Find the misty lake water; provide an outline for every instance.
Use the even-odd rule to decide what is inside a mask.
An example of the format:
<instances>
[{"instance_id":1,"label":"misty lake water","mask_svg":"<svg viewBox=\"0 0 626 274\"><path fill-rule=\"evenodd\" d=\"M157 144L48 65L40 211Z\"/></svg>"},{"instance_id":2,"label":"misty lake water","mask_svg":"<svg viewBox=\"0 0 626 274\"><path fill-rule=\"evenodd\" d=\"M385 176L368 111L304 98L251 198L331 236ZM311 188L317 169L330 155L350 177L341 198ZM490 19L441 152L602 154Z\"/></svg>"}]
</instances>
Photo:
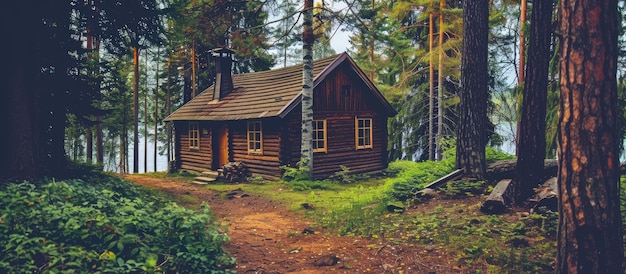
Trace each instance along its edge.
<instances>
[{"instance_id":1,"label":"misty lake water","mask_svg":"<svg viewBox=\"0 0 626 274\"><path fill-rule=\"evenodd\" d=\"M166 144L159 141L157 151L157 156L156 171L167 171L168 163L166 152ZM148 140L147 147L147 172L155 172L154 161L154 144L153 140ZM105 157L104 162L104 170L112 172L119 172L119 155L115 155L117 156L113 159ZM144 164L146 162L146 158L144 156L144 138L140 138L138 148L139 146L139 155L138 159L139 163L139 173L145 173ZM130 142L128 151L129 161L128 160L129 167L128 169L130 173L132 173L133 163L133 144L134 143ZM160 151L164 151L163 155L158 154Z\"/></svg>"}]
</instances>

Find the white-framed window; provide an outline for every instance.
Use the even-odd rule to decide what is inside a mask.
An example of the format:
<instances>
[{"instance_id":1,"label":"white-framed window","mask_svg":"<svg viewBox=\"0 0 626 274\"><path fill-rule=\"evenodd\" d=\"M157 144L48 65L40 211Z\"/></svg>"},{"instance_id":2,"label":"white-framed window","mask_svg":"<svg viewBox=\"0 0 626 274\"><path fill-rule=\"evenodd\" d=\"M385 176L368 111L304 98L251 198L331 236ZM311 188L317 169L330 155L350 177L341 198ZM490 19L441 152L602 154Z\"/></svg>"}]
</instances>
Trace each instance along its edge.
<instances>
[{"instance_id":1,"label":"white-framed window","mask_svg":"<svg viewBox=\"0 0 626 274\"><path fill-rule=\"evenodd\" d=\"M189 146L190 149L199 149L200 147L200 142L199 129L198 122L189 122L188 134Z\"/></svg>"},{"instance_id":2,"label":"white-framed window","mask_svg":"<svg viewBox=\"0 0 626 274\"><path fill-rule=\"evenodd\" d=\"M355 137L356 149L361 149L372 148L372 118L361 118L355 117Z\"/></svg>"},{"instance_id":3,"label":"white-framed window","mask_svg":"<svg viewBox=\"0 0 626 274\"><path fill-rule=\"evenodd\" d=\"M313 152L327 152L327 120L325 119L323 120L313 120Z\"/></svg>"},{"instance_id":4,"label":"white-framed window","mask_svg":"<svg viewBox=\"0 0 626 274\"><path fill-rule=\"evenodd\" d=\"M247 134L248 152L257 154L262 153L262 125L260 121L251 121L247 123Z\"/></svg>"}]
</instances>

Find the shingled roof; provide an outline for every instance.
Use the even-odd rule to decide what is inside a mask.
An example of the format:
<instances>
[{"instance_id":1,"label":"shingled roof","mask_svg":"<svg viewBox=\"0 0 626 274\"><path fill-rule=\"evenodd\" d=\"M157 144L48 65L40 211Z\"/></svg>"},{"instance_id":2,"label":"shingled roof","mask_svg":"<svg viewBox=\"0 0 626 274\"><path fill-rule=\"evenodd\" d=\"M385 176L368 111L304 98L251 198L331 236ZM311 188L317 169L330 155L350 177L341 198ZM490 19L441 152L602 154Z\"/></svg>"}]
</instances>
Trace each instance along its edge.
<instances>
[{"instance_id":1,"label":"shingled roof","mask_svg":"<svg viewBox=\"0 0 626 274\"><path fill-rule=\"evenodd\" d=\"M233 75L233 91L219 101L213 99L213 85L208 88L167 117L164 121L191 120L198 120L217 121L253 119L279 116L284 117L295 107L300 103L302 87L302 64L294 66L259 72ZM343 62L349 62L357 74L374 92L375 97L380 100L387 110L390 116L395 114L395 111L373 84L346 53L337 55L313 61L314 87L327 75Z\"/></svg>"}]
</instances>

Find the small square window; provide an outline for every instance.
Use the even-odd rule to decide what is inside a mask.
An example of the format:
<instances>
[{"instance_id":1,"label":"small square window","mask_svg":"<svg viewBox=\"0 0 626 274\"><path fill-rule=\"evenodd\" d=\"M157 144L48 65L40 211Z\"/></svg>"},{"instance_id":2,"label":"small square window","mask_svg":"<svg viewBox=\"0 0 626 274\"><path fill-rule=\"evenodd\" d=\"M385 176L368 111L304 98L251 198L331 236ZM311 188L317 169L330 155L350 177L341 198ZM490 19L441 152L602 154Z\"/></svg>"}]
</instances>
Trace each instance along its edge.
<instances>
[{"instance_id":1,"label":"small square window","mask_svg":"<svg viewBox=\"0 0 626 274\"><path fill-rule=\"evenodd\" d=\"M356 149L372 148L372 118L358 118L357 116L355 126L356 133L355 131L355 137Z\"/></svg>"},{"instance_id":2,"label":"small square window","mask_svg":"<svg viewBox=\"0 0 626 274\"><path fill-rule=\"evenodd\" d=\"M200 142L199 129L198 122L189 122L188 134L189 146L190 149L198 149L200 148L199 143Z\"/></svg>"},{"instance_id":3,"label":"small square window","mask_svg":"<svg viewBox=\"0 0 626 274\"><path fill-rule=\"evenodd\" d=\"M257 121L253 122L248 122L247 125L248 147L248 152L251 153L256 153L254 154L262 153L262 134L261 123L260 121Z\"/></svg>"},{"instance_id":4,"label":"small square window","mask_svg":"<svg viewBox=\"0 0 626 274\"><path fill-rule=\"evenodd\" d=\"M314 120L313 123L313 152L327 152L326 124L326 120Z\"/></svg>"}]
</instances>

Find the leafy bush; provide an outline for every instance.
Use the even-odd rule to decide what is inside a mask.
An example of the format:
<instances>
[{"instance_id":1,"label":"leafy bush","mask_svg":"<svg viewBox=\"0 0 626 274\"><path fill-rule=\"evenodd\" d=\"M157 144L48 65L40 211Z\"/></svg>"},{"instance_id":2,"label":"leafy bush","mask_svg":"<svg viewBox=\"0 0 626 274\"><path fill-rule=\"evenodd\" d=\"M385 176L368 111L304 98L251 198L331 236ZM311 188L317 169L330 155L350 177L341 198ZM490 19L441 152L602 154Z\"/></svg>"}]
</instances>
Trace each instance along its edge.
<instances>
[{"instance_id":1,"label":"leafy bush","mask_svg":"<svg viewBox=\"0 0 626 274\"><path fill-rule=\"evenodd\" d=\"M289 182L296 181L308 180L309 178L309 169L307 165L305 163L303 159L296 164L296 168L289 165L285 165L281 166L280 167L283 172L282 176L282 180Z\"/></svg>"},{"instance_id":2,"label":"leafy bush","mask_svg":"<svg viewBox=\"0 0 626 274\"><path fill-rule=\"evenodd\" d=\"M513 155L508 154L499 149L498 149L491 147L486 147L485 155L487 163L491 163L496 161L505 160L510 160L515 159L515 156Z\"/></svg>"},{"instance_id":3,"label":"leafy bush","mask_svg":"<svg viewBox=\"0 0 626 274\"><path fill-rule=\"evenodd\" d=\"M176 272L185 271L201 273L229 273L228 268L234 265L234 259L221 248L222 244L229 240L205 205L198 211L189 210L151 195L138 187L119 178L94 174L95 181L89 183L79 179L58 182L48 181L35 184L26 182L5 184L0 190L0 273L48 272L100 272L119 273L142 272Z\"/></svg>"},{"instance_id":4,"label":"leafy bush","mask_svg":"<svg viewBox=\"0 0 626 274\"><path fill-rule=\"evenodd\" d=\"M351 184L355 182L356 182L356 180L355 176L351 175L350 172L349 168L343 165L339 165L341 170L334 173L334 175L330 177L331 180L340 184Z\"/></svg>"}]
</instances>

